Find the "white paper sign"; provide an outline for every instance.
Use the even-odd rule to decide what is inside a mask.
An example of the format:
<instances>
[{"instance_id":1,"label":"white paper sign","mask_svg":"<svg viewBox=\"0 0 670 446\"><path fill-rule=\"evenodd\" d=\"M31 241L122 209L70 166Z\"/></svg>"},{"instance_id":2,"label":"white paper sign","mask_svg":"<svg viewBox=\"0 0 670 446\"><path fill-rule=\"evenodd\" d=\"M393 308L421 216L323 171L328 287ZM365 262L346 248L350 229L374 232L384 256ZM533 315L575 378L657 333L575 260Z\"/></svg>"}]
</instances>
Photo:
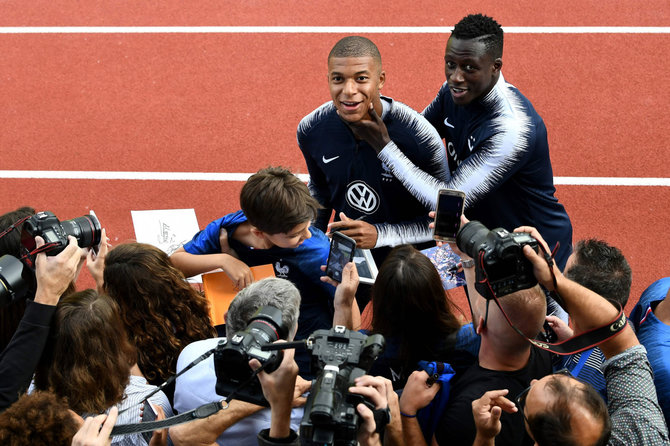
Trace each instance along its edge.
<instances>
[{"instance_id":1,"label":"white paper sign","mask_svg":"<svg viewBox=\"0 0 670 446\"><path fill-rule=\"evenodd\" d=\"M195 234L199 231L199 227L194 209L170 209L166 210L151 210L131 211L132 218L137 242L150 244L159 248L170 255L186 242L190 241ZM194 282L201 283L200 275L197 280L190 279L189 281Z\"/></svg>"}]
</instances>

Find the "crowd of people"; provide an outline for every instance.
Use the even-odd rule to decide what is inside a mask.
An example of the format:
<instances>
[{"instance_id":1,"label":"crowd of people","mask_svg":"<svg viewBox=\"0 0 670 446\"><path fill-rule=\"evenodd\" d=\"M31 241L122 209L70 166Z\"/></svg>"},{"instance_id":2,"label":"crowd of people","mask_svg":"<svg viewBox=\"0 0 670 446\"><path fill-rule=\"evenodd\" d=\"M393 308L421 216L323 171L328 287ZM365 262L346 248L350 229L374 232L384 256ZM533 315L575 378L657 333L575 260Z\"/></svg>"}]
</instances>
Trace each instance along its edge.
<instances>
[{"instance_id":1,"label":"crowd of people","mask_svg":"<svg viewBox=\"0 0 670 446\"><path fill-rule=\"evenodd\" d=\"M34 265L23 268L26 293L14 293L3 275L0 351L0 443L64 445L360 444L365 445L670 445L670 278L662 278L643 293L626 323L623 309L630 296L632 270L620 250L596 238L572 243L572 223L556 198L545 125L531 103L502 76L503 30L494 19L476 13L461 19L448 39L444 57L446 82L422 114L380 93L386 79L379 50L368 38L353 35L337 41L327 58L331 100L305 116L298 126L297 139L311 177L307 185L286 169L268 166L250 177L240 192L240 208L210 223L170 256L154 246L134 242L111 247L105 229L100 230L100 244L84 246L72 235L56 254L39 234L35 239ZM451 301L435 266L419 249L433 245L431 223L438 189L458 189L466 193L465 214L487 227L528 234L540 249L525 244L515 260L531 269L534 281L498 296L482 290L491 270L469 249L449 244L459 257L470 307L467 315ZM360 248L371 249L380 270L370 290L360 285L355 262L345 264L339 283L324 274L334 230L353 238ZM225 314L225 326L213 327L208 300L185 279L215 269L222 269L239 291ZM22 225L36 210L24 206L0 216L0 254L22 259ZM368 366L366 354L352 353L359 332L369 342L383 336L385 347ZM259 337L292 344L274 355L246 341ZM566 353L546 341L547 331L566 345L587 338L593 343ZM329 333L328 343L349 346L327 355L313 337L322 330ZM97 289L76 290L75 284L85 263ZM271 264L276 277L256 281L250 267ZM242 365L221 352L230 346L247 349ZM222 382L234 375L239 387L224 395ZM140 425L140 430L113 432L120 425ZM155 418L175 425L149 424ZM360 317L365 304L369 320Z\"/></svg>"}]
</instances>

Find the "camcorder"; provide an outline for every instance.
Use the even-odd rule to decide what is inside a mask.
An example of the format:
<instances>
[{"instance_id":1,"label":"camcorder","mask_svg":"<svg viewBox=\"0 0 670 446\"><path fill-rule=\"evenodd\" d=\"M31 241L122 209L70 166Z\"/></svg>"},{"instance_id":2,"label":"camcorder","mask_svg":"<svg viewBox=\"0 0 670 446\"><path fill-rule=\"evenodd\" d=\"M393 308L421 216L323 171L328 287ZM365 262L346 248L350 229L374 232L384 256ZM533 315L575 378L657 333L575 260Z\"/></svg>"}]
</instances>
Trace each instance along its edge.
<instances>
[{"instance_id":1,"label":"camcorder","mask_svg":"<svg viewBox=\"0 0 670 446\"><path fill-rule=\"evenodd\" d=\"M475 262L476 279L475 288L485 299L491 299L509 294L516 291L533 287L538 283L533 271L533 266L523 253L523 247L529 244L537 253L538 249L538 241L527 233L511 233L501 227L489 231L480 221L470 221L461 227L456 236L456 243L460 250L473 258Z\"/></svg>"},{"instance_id":2,"label":"camcorder","mask_svg":"<svg viewBox=\"0 0 670 446\"><path fill-rule=\"evenodd\" d=\"M373 411L375 407L360 395L350 394L348 390L353 385L356 378L366 374L376 359L383 351L385 344L383 336L378 334L368 336L359 332L347 330L342 326L337 326L329 330L318 330L313 333L307 346L312 352L312 372L318 376L307 399L300 427L300 437L303 445L357 445L357 433L360 423L360 418L355 407L360 403L367 404Z\"/></svg>"},{"instance_id":3,"label":"camcorder","mask_svg":"<svg viewBox=\"0 0 670 446\"><path fill-rule=\"evenodd\" d=\"M260 349L263 345L270 344L279 339L286 339L288 332L288 328L282 325L282 311L272 306L263 306L255 312L245 330L236 333L228 339L220 341L214 353L214 363L217 380L215 389L217 394L228 397L234 392L236 399L267 407L270 405L264 397L260 382L248 364L251 359L258 359L264 371L270 373L278 368L283 358L283 352L279 350L268 351Z\"/></svg>"},{"instance_id":4,"label":"camcorder","mask_svg":"<svg viewBox=\"0 0 670 446\"><path fill-rule=\"evenodd\" d=\"M36 287L34 270L36 255L35 251L36 247L35 236L41 236L45 242L44 248L39 251L44 252L49 256L55 256L64 250L68 244L68 236L74 236L81 248L97 248L101 240L101 228L100 223L96 216L92 214L60 222L52 212L44 211L31 216L24 221L21 236L21 259L6 254L0 258L0 306L7 305L16 300L26 297L30 289L34 292Z\"/></svg>"},{"instance_id":5,"label":"camcorder","mask_svg":"<svg viewBox=\"0 0 670 446\"><path fill-rule=\"evenodd\" d=\"M277 340L286 337L287 329L282 326L281 311L271 306L263 306L255 313L246 329L236 333L228 340L221 340L214 352L214 363L217 380L216 394L223 396L269 407L269 402L264 398L260 382L247 363L253 358L259 360L265 372L271 373L278 368L283 358L282 349L304 347L311 351L311 371L319 377L313 382L310 394L307 399L300 428L301 442L305 445L355 445L360 421L356 408L359 403L364 403L374 411L374 406L363 397L348 392L355 379L366 374L375 360L383 352L385 341L382 335L367 335L338 326L328 330L316 330L306 341L269 345ZM381 427L389 422L376 412L376 419Z\"/></svg>"}]
</instances>

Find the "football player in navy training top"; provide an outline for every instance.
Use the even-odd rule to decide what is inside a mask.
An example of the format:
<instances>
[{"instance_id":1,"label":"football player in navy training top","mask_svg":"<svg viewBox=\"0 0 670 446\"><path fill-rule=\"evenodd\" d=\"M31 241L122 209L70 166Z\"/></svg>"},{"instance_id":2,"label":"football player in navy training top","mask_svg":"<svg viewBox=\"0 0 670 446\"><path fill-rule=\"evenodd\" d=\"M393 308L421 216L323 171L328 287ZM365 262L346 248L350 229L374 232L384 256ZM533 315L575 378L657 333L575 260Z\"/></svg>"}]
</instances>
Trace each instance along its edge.
<instances>
[{"instance_id":1,"label":"football player in navy training top","mask_svg":"<svg viewBox=\"0 0 670 446\"><path fill-rule=\"evenodd\" d=\"M445 182L448 178L446 155L439 135L426 119L406 105L379 94L386 78L378 48L367 37L349 36L337 42L328 56L328 83L332 99L303 118L298 127L297 139L310 175L309 189L312 194L324 208L313 225L325 231L333 210L336 210L335 222L330 225L330 231L338 230L354 239L360 248L374 248L372 253L379 265L392 246L401 244L431 241L427 204L418 200L392 175L387 165L379 160L374 149L366 142L354 136L347 124L369 119L368 110L372 105L385 124L399 151L409 160L431 176Z\"/></svg>"},{"instance_id":2,"label":"football player in navy training top","mask_svg":"<svg viewBox=\"0 0 670 446\"><path fill-rule=\"evenodd\" d=\"M480 14L466 16L455 27L447 43L445 54L445 69L446 81L433 101L422 114L437 130L446 143L450 174L447 180L439 178L417 165L398 148L393 135L386 131L375 109L370 109L371 120L351 124L352 130L378 151L378 157L405 186L409 191L426 205L435 209L437 189L446 188L462 190L466 193L466 215L473 220L479 220L490 229L502 227L510 231L519 226L527 225L536 227L551 247L560 241L560 248L556 255L556 262L562 270L571 252L572 226L566 211L556 198L548 146L546 126L528 99L504 79L502 74L503 30L494 19Z\"/></svg>"}]
</instances>

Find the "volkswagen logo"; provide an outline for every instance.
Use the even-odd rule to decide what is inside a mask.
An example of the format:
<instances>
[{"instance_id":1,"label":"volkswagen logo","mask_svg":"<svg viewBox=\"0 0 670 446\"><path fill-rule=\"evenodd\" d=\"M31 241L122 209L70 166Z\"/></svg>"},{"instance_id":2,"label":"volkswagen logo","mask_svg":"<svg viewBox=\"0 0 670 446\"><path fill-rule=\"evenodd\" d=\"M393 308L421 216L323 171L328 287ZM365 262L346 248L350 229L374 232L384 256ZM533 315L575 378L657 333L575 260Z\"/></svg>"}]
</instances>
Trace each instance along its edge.
<instances>
[{"instance_id":1,"label":"volkswagen logo","mask_svg":"<svg viewBox=\"0 0 670 446\"><path fill-rule=\"evenodd\" d=\"M363 181L356 181L351 183L347 186L346 199L347 203L353 208L367 214L372 214L379 208L379 195Z\"/></svg>"}]
</instances>

